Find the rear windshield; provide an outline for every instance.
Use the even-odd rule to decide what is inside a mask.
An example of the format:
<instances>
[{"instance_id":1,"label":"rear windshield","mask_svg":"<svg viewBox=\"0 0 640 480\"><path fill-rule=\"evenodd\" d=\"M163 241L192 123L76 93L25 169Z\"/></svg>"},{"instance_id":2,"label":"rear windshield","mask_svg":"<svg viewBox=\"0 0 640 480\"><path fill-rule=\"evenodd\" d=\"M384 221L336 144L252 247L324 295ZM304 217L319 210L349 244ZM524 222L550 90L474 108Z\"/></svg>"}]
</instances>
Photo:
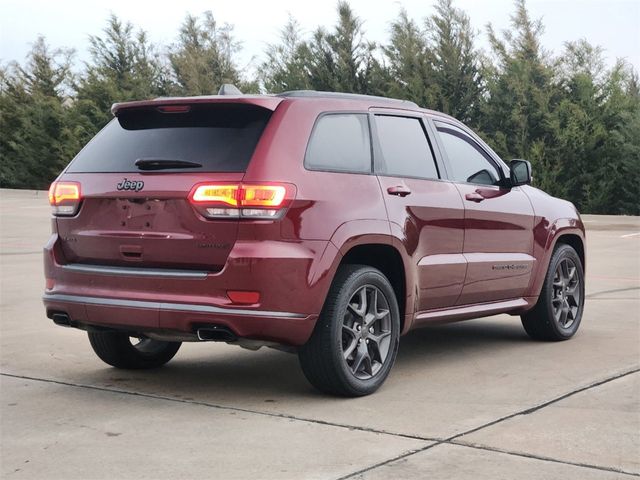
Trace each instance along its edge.
<instances>
[{"instance_id":1,"label":"rear windshield","mask_svg":"<svg viewBox=\"0 0 640 480\"><path fill-rule=\"evenodd\" d=\"M188 169L188 171L219 172L244 172L272 112L258 106L239 104L192 106L187 113L164 113L155 108L124 110L91 140L73 160L67 171L74 173L97 172L138 172L135 162L139 159L162 160L176 160L199 163L202 167ZM166 169L162 172L187 171L182 169Z\"/></svg>"}]
</instances>

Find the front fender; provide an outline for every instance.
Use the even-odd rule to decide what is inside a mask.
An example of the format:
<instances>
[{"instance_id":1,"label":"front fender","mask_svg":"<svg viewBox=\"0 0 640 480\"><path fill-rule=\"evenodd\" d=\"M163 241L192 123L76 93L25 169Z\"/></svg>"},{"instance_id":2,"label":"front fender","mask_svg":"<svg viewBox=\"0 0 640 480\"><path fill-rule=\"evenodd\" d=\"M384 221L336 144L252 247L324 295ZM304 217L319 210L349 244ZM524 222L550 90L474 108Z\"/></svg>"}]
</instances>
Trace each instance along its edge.
<instances>
[{"instance_id":1,"label":"front fender","mask_svg":"<svg viewBox=\"0 0 640 480\"><path fill-rule=\"evenodd\" d=\"M585 235L584 226L580 218L561 218L556 220L549 226L544 218L534 227L534 255L537 260L535 269L526 296L538 297L540 294L546 274L548 270L552 254L559 239L565 235L575 235L579 237L584 249L585 245Z\"/></svg>"}]
</instances>

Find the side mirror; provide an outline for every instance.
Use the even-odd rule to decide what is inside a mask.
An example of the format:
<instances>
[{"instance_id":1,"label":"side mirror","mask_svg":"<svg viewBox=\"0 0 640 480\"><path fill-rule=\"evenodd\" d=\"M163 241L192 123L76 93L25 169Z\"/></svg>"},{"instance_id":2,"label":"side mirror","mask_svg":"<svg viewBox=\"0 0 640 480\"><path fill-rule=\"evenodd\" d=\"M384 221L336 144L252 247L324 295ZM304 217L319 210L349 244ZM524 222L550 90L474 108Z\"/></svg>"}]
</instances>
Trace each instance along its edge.
<instances>
[{"instance_id":1,"label":"side mirror","mask_svg":"<svg viewBox=\"0 0 640 480\"><path fill-rule=\"evenodd\" d=\"M532 171L531 162L524 160L516 159L509 162L510 176L510 180L511 186L516 186L528 184L531 184L532 178Z\"/></svg>"}]
</instances>

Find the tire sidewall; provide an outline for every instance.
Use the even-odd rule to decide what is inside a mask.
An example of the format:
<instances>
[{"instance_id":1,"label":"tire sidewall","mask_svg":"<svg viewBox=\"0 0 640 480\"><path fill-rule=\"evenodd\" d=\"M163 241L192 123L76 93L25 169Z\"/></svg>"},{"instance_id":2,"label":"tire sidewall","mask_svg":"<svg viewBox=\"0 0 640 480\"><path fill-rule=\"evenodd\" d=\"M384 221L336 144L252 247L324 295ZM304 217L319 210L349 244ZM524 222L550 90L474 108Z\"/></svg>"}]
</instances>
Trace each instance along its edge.
<instances>
[{"instance_id":1,"label":"tire sidewall","mask_svg":"<svg viewBox=\"0 0 640 480\"><path fill-rule=\"evenodd\" d=\"M550 326L559 338L570 339L577 331L580 325L583 313L585 300L585 285L584 272L581 260L573 248L567 245L561 245L554 253L547 274L545 281L545 288L543 294L545 295L546 313ZM580 300L577 317L569 329L562 328L555 319L552 302L553 286L553 281L556 269L561 261L568 258L572 260L577 269L579 278Z\"/></svg>"},{"instance_id":2,"label":"tire sidewall","mask_svg":"<svg viewBox=\"0 0 640 480\"><path fill-rule=\"evenodd\" d=\"M109 331L88 331L88 335L91 346L100 359L106 363L117 368L130 369L144 369L160 367L169 361L174 357L181 345L181 342L173 342L155 341L154 347L149 351L142 351L132 345L129 338L129 334L121 332Z\"/></svg>"},{"instance_id":3,"label":"tire sidewall","mask_svg":"<svg viewBox=\"0 0 640 480\"><path fill-rule=\"evenodd\" d=\"M398 352L400 323L398 303L394 291L385 276L377 270L372 268L363 269L354 275L347 278L346 282L340 286L336 308L330 321L331 337L331 354L336 365L336 370L344 382L350 386L353 391L359 394L367 394L377 390L385 380L394 364ZM352 374L343 358L342 345L342 331L343 319L350 299L358 289L366 285L376 286L384 295L388 303L391 317L391 342L389 352L384 364L378 373L370 379L363 380L356 377Z\"/></svg>"}]
</instances>

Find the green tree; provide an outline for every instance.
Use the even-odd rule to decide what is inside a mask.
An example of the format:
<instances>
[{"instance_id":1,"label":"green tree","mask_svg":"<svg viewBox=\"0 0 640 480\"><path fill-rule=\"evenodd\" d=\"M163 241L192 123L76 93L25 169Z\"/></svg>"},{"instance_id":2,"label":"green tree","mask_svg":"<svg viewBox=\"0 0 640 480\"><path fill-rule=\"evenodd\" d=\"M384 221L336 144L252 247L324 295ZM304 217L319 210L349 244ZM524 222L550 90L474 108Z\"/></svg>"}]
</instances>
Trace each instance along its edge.
<instances>
[{"instance_id":1,"label":"green tree","mask_svg":"<svg viewBox=\"0 0 640 480\"><path fill-rule=\"evenodd\" d=\"M265 91L276 93L291 90L307 89L311 88L310 76L308 71L309 53L308 45L302 38L300 27L297 21L291 15L280 33L280 43L268 45L265 53L266 59L259 68L259 74Z\"/></svg>"},{"instance_id":2,"label":"green tree","mask_svg":"<svg viewBox=\"0 0 640 480\"><path fill-rule=\"evenodd\" d=\"M451 0L438 0L435 6L436 13L426 20L426 30L428 39L427 48L429 59L432 64L429 70L430 81L435 91L435 102L431 107L449 114L465 122L471 121L475 119L483 93L479 59L480 55L474 46L475 34L471 26L469 18L463 11L454 7Z\"/></svg>"},{"instance_id":3,"label":"green tree","mask_svg":"<svg viewBox=\"0 0 640 480\"><path fill-rule=\"evenodd\" d=\"M516 10L511 19L512 31L505 33L502 39L497 36L490 24L488 28L489 38L496 65L489 65L485 71L488 98L483 110L481 120L481 129L486 133L491 144L503 158L525 158L532 162L536 171L537 185L554 193L556 185L553 179L557 174L559 167L550 161L546 150L550 140L550 106L557 101L556 92L552 85L553 69L539 43L543 29L541 21L531 19L526 7L524 0L516 0Z\"/></svg>"},{"instance_id":4,"label":"green tree","mask_svg":"<svg viewBox=\"0 0 640 480\"><path fill-rule=\"evenodd\" d=\"M409 18L406 10L401 9L399 16L391 25L389 43L382 48L387 61L388 82L385 93L392 97L410 100L424 107L434 107L436 94L433 82L433 64L424 33L413 20Z\"/></svg>"},{"instance_id":5,"label":"green tree","mask_svg":"<svg viewBox=\"0 0 640 480\"><path fill-rule=\"evenodd\" d=\"M599 168L599 163L594 156L607 137L601 109L606 100L600 74L604 69L601 53L601 49L594 48L585 42L566 43L565 51L557 63L557 84L560 94L558 103L550 114L549 120L551 136L548 142L548 151L555 167L555 174L553 179L555 194L571 199L579 206L584 203L584 198L588 193L585 189L591 183Z\"/></svg>"},{"instance_id":6,"label":"green tree","mask_svg":"<svg viewBox=\"0 0 640 480\"><path fill-rule=\"evenodd\" d=\"M233 26L226 24L219 26L211 11L206 11L201 20L191 15L187 15L180 29L177 43L172 46L169 52L169 57L177 92L182 95L210 95L216 93L222 84L229 83L242 87L240 80L240 74L234 58L241 46L233 37Z\"/></svg>"},{"instance_id":7,"label":"green tree","mask_svg":"<svg viewBox=\"0 0 640 480\"><path fill-rule=\"evenodd\" d=\"M384 86L382 79L383 70L374 55L377 46L364 38L363 22L355 14L347 2L341 1L337 5L338 15L338 21L331 33L321 27L315 31L309 43L309 62L308 67L309 81L313 89L324 91L332 91L371 94L381 94Z\"/></svg>"},{"instance_id":8,"label":"green tree","mask_svg":"<svg viewBox=\"0 0 640 480\"><path fill-rule=\"evenodd\" d=\"M584 177L583 189L584 195L583 199L578 205L586 211L596 213L629 214L640 215L640 205L638 201L640 193L640 102L630 91L633 87L633 72L625 62L619 61L606 75L603 84L604 100L600 103L602 128L604 135L591 151L585 152L586 157L592 159L585 167L594 174Z\"/></svg>"},{"instance_id":9,"label":"green tree","mask_svg":"<svg viewBox=\"0 0 640 480\"><path fill-rule=\"evenodd\" d=\"M114 15L110 15L102 36L89 36L91 61L86 65L86 71L76 84L77 94L75 107L80 116L84 116L91 127L86 136L90 136L105 125L111 118L110 109L113 103L122 101L147 99L166 94L168 87L167 73L155 48L149 41L144 31L135 32L132 23L124 23Z\"/></svg>"},{"instance_id":10,"label":"green tree","mask_svg":"<svg viewBox=\"0 0 640 480\"><path fill-rule=\"evenodd\" d=\"M234 83L246 92L264 90L275 92L293 89L311 89L385 95L413 100L418 104L447 112L478 129L503 158L523 157L533 162L535 183L552 194L572 200L583 212L640 214L640 82L637 72L622 61L607 69L600 49L584 41L568 42L560 56L552 59L541 47L542 23L530 17L524 0L516 0L510 30L499 36L488 26L491 59L480 54L474 45L475 34L465 13L453 6L452 0L437 0L436 11L420 27L403 9L390 26L390 39L381 48L366 39L362 22L344 0L337 4L337 23L327 28L320 26L307 38L292 17L285 25L278 42L267 47L265 59L258 67L259 81L246 81L236 59L241 45L234 37L232 25L218 25L210 11L201 17L187 16L173 45L158 50L141 31L111 15L102 34L90 37L90 61L80 73L71 73L72 52L52 49L39 37L23 64L0 65L0 186L44 189L81 147L111 118L109 110L113 102L167 95L214 94L222 83Z\"/></svg>"},{"instance_id":11,"label":"green tree","mask_svg":"<svg viewBox=\"0 0 640 480\"><path fill-rule=\"evenodd\" d=\"M640 213L640 206L637 201L640 182L640 102L633 94L635 74L625 62L618 62L610 71L605 69L601 49L590 45L585 40L568 43L560 62L559 86L565 94L553 115L553 137L550 150L562 166L556 177L557 188L563 196L572 200L580 209L595 213Z\"/></svg>"},{"instance_id":12,"label":"green tree","mask_svg":"<svg viewBox=\"0 0 640 480\"><path fill-rule=\"evenodd\" d=\"M34 182L29 170L29 166L23 155L25 130L24 106L30 99L23 79L18 76L16 64L4 66L0 69L0 186L14 188L27 187Z\"/></svg>"},{"instance_id":13,"label":"green tree","mask_svg":"<svg viewBox=\"0 0 640 480\"><path fill-rule=\"evenodd\" d=\"M25 188L46 188L65 165L79 147L78 140L71 135L68 126L68 113L66 92L68 88L71 56L73 52L61 50L51 50L42 36L34 44L28 56L24 67L15 63L3 69L0 78L0 185L4 187Z\"/></svg>"}]
</instances>

